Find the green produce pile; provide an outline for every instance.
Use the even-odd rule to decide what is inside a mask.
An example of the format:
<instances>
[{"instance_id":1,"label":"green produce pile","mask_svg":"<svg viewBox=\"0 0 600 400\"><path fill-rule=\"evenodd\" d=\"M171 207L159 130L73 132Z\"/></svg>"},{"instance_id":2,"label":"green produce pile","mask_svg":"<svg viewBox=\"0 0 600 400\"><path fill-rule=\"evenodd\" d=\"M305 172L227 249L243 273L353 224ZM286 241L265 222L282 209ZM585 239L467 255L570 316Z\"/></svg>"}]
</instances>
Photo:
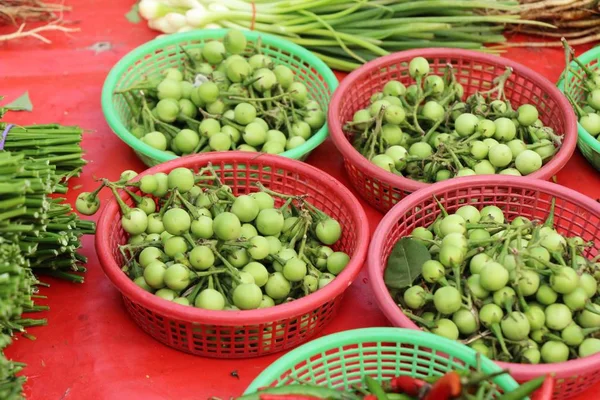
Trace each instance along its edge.
<instances>
[{"instance_id":1,"label":"green produce pile","mask_svg":"<svg viewBox=\"0 0 600 400\"><path fill-rule=\"evenodd\" d=\"M392 80L387 82L382 91L374 94L368 107L357 111L343 129L353 135L353 146L364 156L376 165L397 175L428 183L441 181L457 176L489 174L528 175L538 170L557 152L562 138L540 121L538 111L535 106L528 104L521 105L516 111L506 97L504 87L511 73L510 69L496 80L496 86L485 92L478 92L470 96L463 102L464 90L454 75L452 66L448 66L443 77L432 74L427 60L417 56L409 62L409 72L414 81L408 88L399 81Z\"/></svg>"},{"instance_id":2,"label":"green produce pile","mask_svg":"<svg viewBox=\"0 0 600 400\"><path fill-rule=\"evenodd\" d=\"M495 206L487 206L479 209L471 205L463 205L450 215L442 208L442 215L430 227L416 227L409 237L402 238L396 245L390 256L385 273L385 282L405 314L421 327L442 336L462 341L486 356L497 360L532 364L561 362L590 355L600 351L600 341L597 337L600 330L600 297L598 293L599 263L588 255L593 243L586 243L581 237L561 235L554 228L554 205L545 223L520 216L509 221L501 209Z\"/></svg>"},{"instance_id":3,"label":"green produce pile","mask_svg":"<svg viewBox=\"0 0 600 400\"><path fill-rule=\"evenodd\" d=\"M479 0L475 1L451 0L413 0L409 1L389 0L364 0L360 1L336 0L264 0L258 1L240 0L140 0L139 12L151 28L167 34L190 31L195 29L238 28L253 30L278 36L309 49L334 69L344 71L353 70L365 62L392 52L416 48L447 47L493 51L487 44L502 43L507 40L502 33L506 26L523 24L554 28L547 23L522 19L518 14L521 9L516 1Z\"/></svg>"},{"instance_id":4,"label":"green produce pile","mask_svg":"<svg viewBox=\"0 0 600 400\"><path fill-rule=\"evenodd\" d=\"M330 283L345 267L350 259L346 253L331 249L341 236L342 230L340 224L312 205L301 195L295 196L276 193L259 184L259 191L246 195L235 196L230 187L222 183L212 167L208 166L196 173L186 168L176 168L170 172L143 176L138 182L130 182L136 172L125 171L118 182L104 181L94 193L84 192L79 195L76 206L79 211L86 214L94 214L100 206L97 194L105 186L112 191L121 209L121 226L129 235L128 244L119 246L124 258L123 270L141 288L162 298L182 305L214 310L247 310L269 307L310 294ZM126 190L135 203L135 208L128 207L118 194L117 189ZM133 193L137 188L142 194Z\"/></svg>"},{"instance_id":5,"label":"green produce pile","mask_svg":"<svg viewBox=\"0 0 600 400\"><path fill-rule=\"evenodd\" d=\"M574 82L569 82L569 78L564 80L564 93L573 106L579 120L580 125L591 135L599 139L600 131L600 71L591 68L582 63L578 58L573 57L574 52L563 38L563 43L565 50L566 62L566 66L569 76L573 76L577 79L578 83L574 85ZM582 100L583 106L582 108L572 96L572 90L583 91ZM571 59L573 59L579 68L574 68L571 64Z\"/></svg>"},{"instance_id":6,"label":"green produce pile","mask_svg":"<svg viewBox=\"0 0 600 400\"><path fill-rule=\"evenodd\" d=\"M84 164L80 144L83 130L75 127L65 127L57 125L11 126L7 123L0 123L0 132L8 131L0 155L0 350L10 344L12 335L16 332L24 332L27 327L46 324L46 319L27 319L23 314L47 309L47 307L34 304L36 299L45 298L37 294L39 282L33 273L53 276L76 282L84 282L80 273L85 271L86 258L78 253L81 246L81 235L95 233L95 223L81 220L73 213L70 205L65 203L63 198L53 197L54 193L63 194L67 191L66 182L70 176L77 175ZM0 399L21 399L22 386L25 378L14 376L24 365L7 360L0 352ZM8 109L0 108L0 118Z\"/></svg>"},{"instance_id":7,"label":"green produce pile","mask_svg":"<svg viewBox=\"0 0 600 400\"><path fill-rule=\"evenodd\" d=\"M222 42L215 40L206 43L203 48L182 49L186 56L184 69L168 68L161 72L162 77L155 81L151 77L132 86L115 92L125 97L132 117L130 127L131 133L153 148L175 155L184 155L201 152L234 150L255 151L276 154L301 146L325 124L325 114L317 102L311 99L306 85L299 80L291 69L284 65L276 65L270 57L261 53L260 42L248 47L243 33L230 29Z\"/></svg>"}]
</instances>

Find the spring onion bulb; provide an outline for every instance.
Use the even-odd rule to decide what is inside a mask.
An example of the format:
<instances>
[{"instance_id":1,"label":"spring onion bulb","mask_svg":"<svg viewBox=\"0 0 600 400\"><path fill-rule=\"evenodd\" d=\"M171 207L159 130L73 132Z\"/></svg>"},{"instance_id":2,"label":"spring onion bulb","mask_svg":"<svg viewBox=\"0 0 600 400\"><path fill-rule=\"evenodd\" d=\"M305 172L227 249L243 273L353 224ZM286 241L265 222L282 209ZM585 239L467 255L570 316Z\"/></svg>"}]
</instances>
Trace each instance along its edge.
<instances>
[{"instance_id":1,"label":"spring onion bulb","mask_svg":"<svg viewBox=\"0 0 600 400\"><path fill-rule=\"evenodd\" d=\"M175 13L169 13L164 17L172 28L178 30L186 26L187 21L185 16L181 14Z\"/></svg>"},{"instance_id":2,"label":"spring onion bulb","mask_svg":"<svg viewBox=\"0 0 600 400\"><path fill-rule=\"evenodd\" d=\"M151 29L157 30L167 34L174 33L178 30L177 29L171 26L168 20L164 17L154 19L150 20L148 24Z\"/></svg>"},{"instance_id":3,"label":"spring onion bulb","mask_svg":"<svg viewBox=\"0 0 600 400\"><path fill-rule=\"evenodd\" d=\"M163 17L170 13L184 14L191 7L177 7L170 4L171 2L155 0L142 0L139 4L139 12L142 17L150 21L159 18Z\"/></svg>"},{"instance_id":4,"label":"spring onion bulb","mask_svg":"<svg viewBox=\"0 0 600 400\"><path fill-rule=\"evenodd\" d=\"M176 31L179 33L186 32L194 30L194 28L186 25L187 26L183 26Z\"/></svg>"},{"instance_id":5,"label":"spring onion bulb","mask_svg":"<svg viewBox=\"0 0 600 400\"><path fill-rule=\"evenodd\" d=\"M147 20L151 28L166 34L197 29L227 28L250 29L284 38L310 49L333 68L340 70L351 70L372 59L399 50L427 47L450 47L494 51L499 50L486 48L485 44L501 44L506 40L502 33L505 25L529 25L553 27L547 23L521 19L518 13L518 2L510 0L358 0L350 2L345 0L163 0L142 0L139 7L141 16Z\"/></svg>"}]
</instances>

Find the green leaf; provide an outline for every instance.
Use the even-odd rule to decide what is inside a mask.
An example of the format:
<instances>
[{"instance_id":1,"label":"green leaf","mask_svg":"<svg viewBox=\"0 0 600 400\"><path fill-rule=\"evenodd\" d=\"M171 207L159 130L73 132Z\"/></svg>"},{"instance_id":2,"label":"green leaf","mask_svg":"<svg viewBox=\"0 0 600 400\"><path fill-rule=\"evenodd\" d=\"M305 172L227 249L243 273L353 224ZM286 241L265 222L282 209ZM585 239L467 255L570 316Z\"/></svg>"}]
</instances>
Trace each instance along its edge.
<instances>
[{"instance_id":1,"label":"green leaf","mask_svg":"<svg viewBox=\"0 0 600 400\"><path fill-rule=\"evenodd\" d=\"M388 259L387 265L384 274L384 281L389 288L396 289L400 289L411 286L416 279L421 275L423 264L432 258L426 246L420 241L407 237L399 240L394 247Z\"/></svg>"},{"instance_id":2,"label":"green leaf","mask_svg":"<svg viewBox=\"0 0 600 400\"><path fill-rule=\"evenodd\" d=\"M137 24L137 23L141 22L141 19L139 13L139 3L136 2L131 8L125 15L125 18L131 23Z\"/></svg>"},{"instance_id":3,"label":"green leaf","mask_svg":"<svg viewBox=\"0 0 600 400\"><path fill-rule=\"evenodd\" d=\"M28 91L24 93L16 99L10 103L4 106L3 107L9 110L16 111L27 111L31 112L33 110L33 106L29 97Z\"/></svg>"}]
</instances>

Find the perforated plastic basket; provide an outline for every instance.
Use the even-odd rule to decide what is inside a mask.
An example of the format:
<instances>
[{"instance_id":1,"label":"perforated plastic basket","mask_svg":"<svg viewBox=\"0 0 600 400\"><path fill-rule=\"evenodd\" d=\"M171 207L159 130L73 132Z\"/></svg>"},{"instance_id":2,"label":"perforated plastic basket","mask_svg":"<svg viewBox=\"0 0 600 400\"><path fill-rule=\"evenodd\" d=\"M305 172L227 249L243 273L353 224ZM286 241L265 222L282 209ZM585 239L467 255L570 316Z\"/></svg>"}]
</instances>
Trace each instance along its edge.
<instances>
[{"instance_id":1,"label":"perforated plastic basket","mask_svg":"<svg viewBox=\"0 0 600 400\"><path fill-rule=\"evenodd\" d=\"M121 271L122 257L117 245L126 243L127 237L120 224L120 210L114 198L104 209L98 224L96 236L96 249L104 272L122 294L126 308L133 320L146 332L161 342L182 351L198 355L225 358L238 358L264 355L291 348L308 340L328 324L338 311L344 293L358 274L365 260L369 239L369 230L366 222L366 216L357 199L338 181L321 171L304 163L279 156L239 152L216 152L183 157L149 169L139 175L136 179L159 172L168 172L175 168L184 167L197 170L211 163L224 184L229 185L235 195L258 191L255 183L260 182L268 188L281 193L308 195L308 201L339 221L342 227L342 236L333 248L346 252L352 258L345 269L327 286L306 297L270 308L246 311L214 311L185 306L164 300L141 289ZM123 199L131 206L133 202L128 195L122 194Z\"/></svg>"},{"instance_id":2,"label":"perforated plastic basket","mask_svg":"<svg viewBox=\"0 0 600 400\"><path fill-rule=\"evenodd\" d=\"M578 130L578 138L577 145L584 156L595 169L600 170L600 141L588 133L578 122L577 126ZM582 105L584 100L584 92L579 79L570 72L566 75L569 82L569 93L578 104ZM579 56L578 59L588 67L593 70L599 69L600 59L600 48L594 48ZM576 71L581 74L582 72L579 66L573 60L571 67ZM561 80L558 84L559 89L564 93L564 80Z\"/></svg>"},{"instance_id":3,"label":"perforated plastic basket","mask_svg":"<svg viewBox=\"0 0 600 400\"><path fill-rule=\"evenodd\" d=\"M510 67L514 70L506 85L505 92L514 107L527 103L535 105L539 111L541 120L548 126L552 127L558 135L564 135L562 146L553 159L539 170L529 176L533 178L548 179L558 172L567 162L575 149L577 135L576 118L568 101L553 84L539 74L520 64L508 59L479 52L457 49L432 48L399 52L371 61L354 71L343 80L333 96L329 110L328 122L331 137L344 159L345 168L355 189L374 207L383 212L387 212L392 206L414 191L427 187L428 184L402 177L386 171L372 164L352 146L350 134L343 131L344 124L352 119L355 112L369 104L371 95L381 90L387 81L394 79L408 85L413 82L408 73L408 62L413 58L419 56L425 57L430 63L432 73L442 74L448 63L452 64L458 81L463 85L466 97L480 90L489 90L492 86L493 79L505 72L506 67Z\"/></svg>"},{"instance_id":4,"label":"perforated plastic basket","mask_svg":"<svg viewBox=\"0 0 600 400\"><path fill-rule=\"evenodd\" d=\"M245 394L253 393L262 387L279 386L300 381L334 388L347 390L353 385L362 383L365 375L381 380L403 375L419 378L442 375L451 370L475 369L477 361L476 352L467 346L429 333L397 328L368 328L347 331L326 336L310 342L286 354L272 364L257 377L246 390ZM504 393L513 390L519 386L509 375L495 377L494 381ZM485 357L481 357L481 368L484 373L493 373L502 370L495 363Z\"/></svg>"},{"instance_id":5,"label":"perforated plastic basket","mask_svg":"<svg viewBox=\"0 0 600 400\"><path fill-rule=\"evenodd\" d=\"M383 312L393 325L413 329L419 329L409 318L405 316L389 294L383 279L383 272L392 248L399 239L410 234L414 228L421 226L429 226L440 213L434 195L450 213L467 203L479 208L486 205L495 205L501 208L510 221L518 215L533 219L545 220L549 212L552 198L556 198L555 213L555 226L560 233L572 236L579 235L586 241L593 241L596 245L586 250L586 257L592 257L596 255L600 246L600 205L592 199L570 189L549 182L523 177L497 175L456 178L452 180L438 183L412 194L393 208L383 219L374 233L368 256L369 277L378 303ZM553 399L566 399L577 395L587 390L600 380L600 353L586 358L572 360L562 363L532 365L498 362L501 367L510 369L512 376L520 383L545 374L556 373L556 381Z\"/></svg>"},{"instance_id":6,"label":"perforated plastic basket","mask_svg":"<svg viewBox=\"0 0 600 400\"><path fill-rule=\"evenodd\" d=\"M226 33L227 29L207 29L169 35L146 43L133 50L120 60L109 73L102 90L102 108L107 122L113 131L126 143L131 147L146 165L152 166L178 157L149 146L136 137L128 130L131 117L129 109L123 96L114 94L115 90L127 88L138 82L144 77L153 78L158 77L163 69L171 67L181 67L185 56L181 48L187 49L202 48L207 41L222 40ZM312 53L300 46L280 38L252 31L242 31L250 46L260 38L262 52L272 58L275 64L283 64L293 70L296 77L306 85L310 96L326 111L332 94L338 85L337 79L329 67ZM294 159L304 159L319 145L326 139L328 133L327 124L326 124L302 145L294 149L283 152L282 156Z\"/></svg>"}]
</instances>

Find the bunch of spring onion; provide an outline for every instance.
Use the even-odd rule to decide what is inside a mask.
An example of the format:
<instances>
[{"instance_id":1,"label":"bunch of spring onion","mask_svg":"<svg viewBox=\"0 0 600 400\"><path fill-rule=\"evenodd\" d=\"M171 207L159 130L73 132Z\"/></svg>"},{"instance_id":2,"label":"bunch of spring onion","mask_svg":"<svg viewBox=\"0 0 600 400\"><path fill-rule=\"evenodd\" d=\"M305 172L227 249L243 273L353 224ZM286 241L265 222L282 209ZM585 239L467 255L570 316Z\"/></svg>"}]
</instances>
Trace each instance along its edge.
<instances>
[{"instance_id":1,"label":"bunch of spring onion","mask_svg":"<svg viewBox=\"0 0 600 400\"><path fill-rule=\"evenodd\" d=\"M140 0L139 11L151 28L167 34L198 29L225 28L249 29L282 37L311 50L331 67L338 70L353 70L362 63L391 52L415 48L432 47L448 47L485 50L484 44L505 42L502 32L505 24L532 24L540 26L549 26L548 24L523 20L517 13L511 13L518 4L513 1L475 0L471 1L457 0L417 0L409 1L387 0L359 0L351 2L344 0L258 0Z\"/></svg>"},{"instance_id":2,"label":"bunch of spring onion","mask_svg":"<svg viewBox=\"0 0 600 400\"><path fill-rule=\"evenodd\" d=\"M84 282L80 273L85 271L83 264L88 260L79 253L82 235L94 233L96 225L90 221L81 220L63 200L53 195L67 193L66 182L71 176L78 175L84 163L80 144L83 131L76 127L65 127L57 125L38 125L34 126L13 126L6 135L3 148L0 152L0 350L10 344L10 336L15 332L23 332L27 327L46 324L46 320L25 318L23 314L47 309L47 307L33 304L36 298L44 298L36 294L39 282L34 274L50 275L76 282ZM15 376L23 365L6 360L0 351L0 399L20 399L23 379ZM9 124L0 122L0 132L4 132ZM7 110L0 108L0 118Z\"/></svg>"}]
</instances>

